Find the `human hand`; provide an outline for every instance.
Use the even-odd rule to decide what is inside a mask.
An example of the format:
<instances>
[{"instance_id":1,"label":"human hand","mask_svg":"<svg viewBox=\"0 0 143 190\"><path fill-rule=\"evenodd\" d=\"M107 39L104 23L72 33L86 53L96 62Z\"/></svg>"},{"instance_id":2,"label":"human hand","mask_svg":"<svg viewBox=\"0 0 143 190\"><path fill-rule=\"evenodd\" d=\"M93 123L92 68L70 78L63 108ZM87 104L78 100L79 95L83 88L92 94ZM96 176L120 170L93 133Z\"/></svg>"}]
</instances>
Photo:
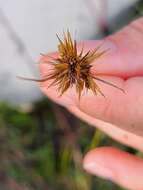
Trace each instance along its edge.
<instances>
[{"instance_id":1,"label":"human hand","mask_svg":"<svg viewBox=\"0 0 143 190\"><path fill-rule=\"evenodd\" d=\"M96 97L91 91L81 97L80 102L74 89L70 89L61 96L60 98L55 87L46 88L50 82L48 81L41 83L41 89L49 98L65 107L76 116L98 128L113 138L122 143L137 149L143 152L143 76L143 18L140 18L118 32L108 37L101 41L84 41L84 47L85 51L93 49L104 41L102 48L105 49L109 48L111 50L106 55L93 62L92 73L96 75L100 75L100 77L124 89L126 93L124 94L117 89L97 81L97 83L101 88L102 92L106 95L106 99L100 95ZM85 169L92 174L98 175L111 180L131 190L143 190L143 160L135 156L112 147L101 147L91 151L85 156L83 163ZM50 66L46 63L50 60L49 56L42 56L40 65L41 77L47 74ZM53 53L49 55L51 56L57 57L57 53ZM81 48L80 42L77 48Z\"/></svg>"}]
</instances>

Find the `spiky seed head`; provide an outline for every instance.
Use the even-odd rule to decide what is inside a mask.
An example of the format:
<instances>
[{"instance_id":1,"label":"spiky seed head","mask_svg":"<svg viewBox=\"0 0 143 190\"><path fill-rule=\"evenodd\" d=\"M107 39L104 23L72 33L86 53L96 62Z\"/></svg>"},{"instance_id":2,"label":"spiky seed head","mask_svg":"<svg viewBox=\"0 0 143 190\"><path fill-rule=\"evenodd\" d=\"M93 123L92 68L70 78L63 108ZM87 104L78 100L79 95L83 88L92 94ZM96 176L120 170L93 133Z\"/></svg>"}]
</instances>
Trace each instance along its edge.
<instances>
[{"instance_id":1,"label":"spiky seed head","mask_svg":"<svg viewBox=\"0 0 143 190\"><path fill-rule=\"evenodd\" d=\"M106 50L101 51L99 46L93 50L92 51L90 50L85 53L84 53L83 49L78 53L76 40L72 40L71 35L69 31L67 31L64 35L64 36L63 40L60 39L58 35L57 34L58 41L59 39L58 51L59 55L58 58L53 58L53 60L47 63L52 64L53 67L52 72L45 77L41 79L29 79L21 77L20 78L28 80L31 80L39 82L43 82L48 80L52 80L52 82L48 87L53 86L51 85L56 85L60 96L65 92L71 87L74 85L79 98L80 99L83 89L90 90L91 90L96 96L99 92L103 97L104 95L95 81L96 80L97 80L104 83L114 87L124 92L124 90L116 85L92 75L91 70L92 65L91 64L94 60L99 58L108 51Z\"/></svg>"},{"instance_id":2,"label":"spiky seed head","mask_svg":"<svg viewBox=\"0 0 143 190\"><path fill-rule=\"evenodd\" d=\"M83 47L80 53L78 53L77 48L77 44L76 40L72 40L71 35L69 31L67 31L66 35L64 32L64 36L63 40L60 39L58 35L57 36L59 43L58 48L59 54L58 58L52 60L53 66L53 72L49 74L49 78L45 79L46 80L53 79L52 85L56 85L58 88L58 92L62 95L68 89L74 85L78 94L79 98L81 97L81 92L82 92L84 88L92 90L95 95L98 91L102 96L103 94L99 87L96 83L90 71L91 67L92 67L91 63L96 59L102 56L106 51L99 51L99 47L95 48L95 50L86 52L87 53L83 53Z\"/></svg>"}]
</instances>

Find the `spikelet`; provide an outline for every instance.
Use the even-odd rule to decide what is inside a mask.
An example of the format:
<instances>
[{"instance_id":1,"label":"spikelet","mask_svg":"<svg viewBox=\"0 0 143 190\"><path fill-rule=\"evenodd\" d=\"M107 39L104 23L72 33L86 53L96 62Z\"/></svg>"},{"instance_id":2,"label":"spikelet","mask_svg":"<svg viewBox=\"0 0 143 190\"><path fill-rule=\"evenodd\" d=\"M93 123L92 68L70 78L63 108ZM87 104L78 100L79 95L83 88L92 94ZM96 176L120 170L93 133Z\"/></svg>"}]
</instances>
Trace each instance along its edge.
<instances>
[{"instance_id":1,"label":"spikelet","mask_svg":"<svg viewBox=\"0 0 143 190\"><path fill-rule=\"evenodd\" d=\"M59 41L58 50L59 54L58 58L53 59L49 64L52 64L53 68L52 73L51 73L47 76L44 78L37 80L33 79L29 79L40 82L46 81L52 79L52 83L49 86L56 85L60 96L64 94L67 90L73 86L75 86L79 99L84 88L87 90L92 90L92 91L96 96L99 92L103 97L104 95L95 81L97 80L104 83L114 87L124 92L124 90L113 84L109 82L103 80L99 78L92 75L90 71L91 67L92 67L91 63L97 59L99 59L102 55L106 53L106 50L102 51L99 50L100 47L95 48L93 51L89 51L85 53L83 53L83 47L79 54L77 48L77 44L76 40L72 40L71 35L69 31L67 31L67 32L64 36L63 40L60 39L58 35L57 36L57 37Z\"/></svg>"}]
</instances>

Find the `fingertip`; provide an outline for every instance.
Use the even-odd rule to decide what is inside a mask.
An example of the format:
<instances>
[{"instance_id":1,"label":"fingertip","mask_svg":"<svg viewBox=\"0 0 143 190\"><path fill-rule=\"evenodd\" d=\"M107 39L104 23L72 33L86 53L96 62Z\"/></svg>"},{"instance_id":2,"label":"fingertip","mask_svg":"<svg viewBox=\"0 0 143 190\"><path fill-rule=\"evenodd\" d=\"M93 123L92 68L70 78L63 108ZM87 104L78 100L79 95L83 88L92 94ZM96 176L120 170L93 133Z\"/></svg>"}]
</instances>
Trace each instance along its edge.
<instances>
[{"instance_id":1,"label":"fingertip","mask_svg":"<svg viewBox=\"0 0 143 190\"><path fill-rule=\"evenodd\" d=\"M92 174L97 175L106 179L109 179L122 186L133 190L139 190L143 189L143 183L142 179L143 173L143 160L140 158L112 147L101 147L103 148L98 148L89 152L85 157L83 161L83 166L85 170Z\"/></svg>"},{"instance_id":2,"label":"fingertip","mask_svg":"<svg viewBox=\"0 0 143 190\"><path fill-rule=\"evenodd\" d=\"M106 179L108 179L112 180L114 176L114 174L112 170L106 166L106 164L107 160L103 160L103 156L102 154L106 155L106 152L109 151L110 151L110 147L100 147L102 148L97 148L93 150L89 151L83 160L83 168L88 172L94 175L97 175Z\"/></svg>"}]
</instances>

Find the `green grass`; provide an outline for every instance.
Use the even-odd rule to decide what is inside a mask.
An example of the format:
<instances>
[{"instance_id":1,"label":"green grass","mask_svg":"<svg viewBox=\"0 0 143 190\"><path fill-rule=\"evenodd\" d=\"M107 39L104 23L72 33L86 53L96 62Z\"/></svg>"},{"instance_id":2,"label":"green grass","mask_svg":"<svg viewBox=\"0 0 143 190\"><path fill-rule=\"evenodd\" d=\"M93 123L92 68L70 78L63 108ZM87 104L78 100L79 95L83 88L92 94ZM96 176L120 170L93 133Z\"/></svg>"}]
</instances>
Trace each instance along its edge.
<instances>
[{"instance_id":1,"label":"green grass","mask_svg":"<svg viewBox=\"0 0 143 190\"><path fill-rule=\"evenodd\" d=\"M0 141L1 139L0 148L1 153L0 160L0 168L5 174L16 181L16 183L23 185L24 183L31 190L39 190L45 188L49 188L52 190L58 190L62 189L69 190L94 190L98 189L102 190L115 189L117 190L122 189L111 182L87 174L82 167L82 159L85 153L89 150L98 147L96 146L113 145L128 150L128 149L112 140L101 132L79 120L62 108L52 103L46 99L35 104L30 112L25 112L18 107L14 107L3 103L0 104Z\"/></svg>"}]
</instances>

